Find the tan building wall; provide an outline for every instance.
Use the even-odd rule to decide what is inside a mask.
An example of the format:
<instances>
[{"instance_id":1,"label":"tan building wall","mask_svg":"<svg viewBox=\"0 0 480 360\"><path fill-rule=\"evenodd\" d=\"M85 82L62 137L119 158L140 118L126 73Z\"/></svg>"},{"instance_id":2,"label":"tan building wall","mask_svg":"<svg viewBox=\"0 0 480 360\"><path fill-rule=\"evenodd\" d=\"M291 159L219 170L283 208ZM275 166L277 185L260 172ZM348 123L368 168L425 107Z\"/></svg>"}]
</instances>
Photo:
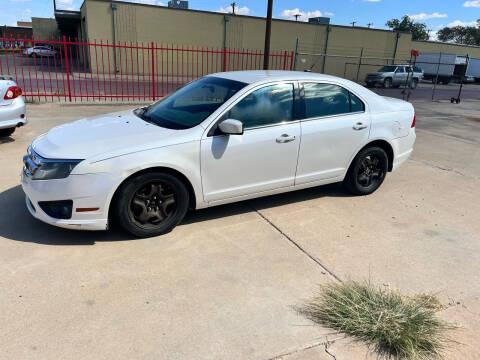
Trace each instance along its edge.
<instances>
[{"instance_id":1,"label":"tan building wall","mask_svg":"<svg viewBox=\"0 0 480 360\"><path fill-rule=\"evenodd\" d=\"M148 46L152 43L189 48L221 49L225 46L238 50L246 49L263 52L265 28L265 18L232 15L192 10L184 10L155 6L117 2L113 2L117 9L112 11L112 1L106 0L85 0L81 10L85 21L83 30L89 39L112 43L115 39L122 44L138 43ZM271 47L273 52L295 51L297 37L299 41L299 55L296 62L297 70L311 69L316 72L323 72L352 79L363 79L366 73L375 69L384 64L404 62L410 59L410 49L432 52L476 53L480 58L480 48L473 48L430 42L412 42L411 34L383 30L341 26L329 26L274 19L272 23L272 32ZM137 73L136 64L136 54L132 55L124 50L122 59L110 49L110 54L104 54L104 58L117 59L117 69L125 73ZM139 62L147 69L151 69L151 56L140 53ZM199 57L198 61L206 73L215 71L213 64ZM184 52L184 67L189 68L197 63L197 59ZM168 72L177 76L181 71L173 61ZM157 61L166 60L166 53L162 50ZM361 53L365 57L360 68L358 64ZM326 52L330 56L310 55L305 54L324 54ZM114 35L114 15L116 20L116 34ZM95 59L92 59L92 67L95 68Z\"/></svg>"},{"instance_id":2,"label":"tan building wall","mask_svg":"<svg viewBox=\"0 0 480 360\"><path fill-rule=\"evenodd\" d=\"M55 19L51 18L39 18L33 17L32 20L33 37L36 39L43 39L41 40L50 39L58 39L60 35L57 28L57 24Z\"/></svg>"}]
</instances>

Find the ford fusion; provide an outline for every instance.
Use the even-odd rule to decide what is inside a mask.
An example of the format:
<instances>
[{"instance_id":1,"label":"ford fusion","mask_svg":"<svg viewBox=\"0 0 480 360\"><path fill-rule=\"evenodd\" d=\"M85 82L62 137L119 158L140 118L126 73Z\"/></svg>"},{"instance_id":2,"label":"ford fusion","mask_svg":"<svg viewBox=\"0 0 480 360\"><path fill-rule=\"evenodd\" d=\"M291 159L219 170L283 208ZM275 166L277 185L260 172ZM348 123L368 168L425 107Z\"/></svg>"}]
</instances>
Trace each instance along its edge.
<instances>
[{"instance_id":1,"label":"ford fusion","mask_svg":"<svg viewBox=\"0 0 480 360\"><path fill-rule=\"evenodd\" d=\"M194 81L167 97L147 107L84 119L54 128L33 141L25 155L22 182L28 210L34 217L53 225L74 229L105 230L113 219L134 236L145 237L159 235L170 231L182 221L188 209L199 209L237 201L336 182L343 182L347 190L356 195L369 195L379 188L388 173L394 170L410 156L415 140L415 113L411 104L400 100L382 97L351 81L321 74L275 71L247 71L215 74Z\"/></svg>"}]
</instances>

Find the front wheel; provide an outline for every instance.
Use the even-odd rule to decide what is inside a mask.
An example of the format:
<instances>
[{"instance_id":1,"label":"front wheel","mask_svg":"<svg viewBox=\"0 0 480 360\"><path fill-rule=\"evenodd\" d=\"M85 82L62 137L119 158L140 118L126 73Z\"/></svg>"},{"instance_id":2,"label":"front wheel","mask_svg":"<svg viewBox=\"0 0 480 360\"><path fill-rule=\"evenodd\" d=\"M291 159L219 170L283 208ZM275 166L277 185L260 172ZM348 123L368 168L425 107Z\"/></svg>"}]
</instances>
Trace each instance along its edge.
<instances>
[{"instance_id":1,"label":"front wheel","mask_svg":"<svg viewBox=\"0 0 480 360\"><path fill-rule=\"evenodd\" d=\"M418 81L417 79L413 79L410 85L411 90L412 89L416 89L418 85Z\"/></svg>"},{"instance_id":2,"label":"front wheel","mask_svg":"<svg viewBox=\"0 0 480 360\"><path fill-rule=\"evenodd\" d=\"M188 209L189 199L189 193L184 183L175 176L161 172L152 172L139 175L129 180L121 186L112 205L113 207L113 213L118 224L131 234L138 237L151 237L161 235L169 232L182 221Z\"/></svg>"},{"instance_id":3,"label":"front wheel","mask_svg":"<svg viewBox=\"0 0 480 360\"><path fill-rule=\"evenodd\" d=\"M344 183L345 187L352 193L356 195L368 195L376 191L383 182L388 171L388 157L384 150L378 147L370 147L364 149L357 154L350 167L345 178Z\"/></svg>"},{"instance_id":4,"label":"front wheel","mask_svg":"<svg viewBox=\"0 0 480 360\"><path fill-rule=\"evenodd\" d=\"M393 84L393 82L391 78L388 78L384 80L384 88L391 88Z\"/></svg>"}]
</instances>

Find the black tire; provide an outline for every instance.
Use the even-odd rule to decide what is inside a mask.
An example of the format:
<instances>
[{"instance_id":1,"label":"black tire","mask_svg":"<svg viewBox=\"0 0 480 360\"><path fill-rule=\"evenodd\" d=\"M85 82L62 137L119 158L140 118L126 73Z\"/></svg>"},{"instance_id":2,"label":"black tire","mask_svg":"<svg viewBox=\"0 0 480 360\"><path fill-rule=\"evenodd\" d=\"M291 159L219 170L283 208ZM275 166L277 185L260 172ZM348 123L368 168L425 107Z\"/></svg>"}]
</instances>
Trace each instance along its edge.
<instances>
[{"instance_id":1,"label":"black tire","mask_svg":"<svg viewBox=\"0 0 480 360\"><path fill-rule=\"evenodd\" d=\"M0 137L6 137L11 136L14 132L16 128L12 127L14 128L0 129Z\"/></svg>"},{"instance_id":2,"label":"black tire","mask_svg":"<svg viewBox=\"0 0 480 360\"><path fill-rule=\"evenodd\" d=\"M151 237L165 234L169 232L182 221L188 209L189 203L189 193L185 184L176 177L167 173L155 171L139 175L126 181L117 192L112 203L113 209L113 214L117 223L124 229L131 234L137 237Z\"/></svg>"},{"instance_id":3,"label":"black tire","mask_svg":"<svg viewBox=\"0 0 480 360\"><path fill-rule=\"evenodd\" d=\"M376 191L382 184L388 171L388 157L385 151L378 147L369 147L360 151L352 162L345 178L344 184L348 191L356 195L368 195Z\"/></svg>"},{"instance_id":4,"label":"black tire","mask_svg":"<svg viewBox=\"0 0 480 360\"><path fill-rule=\"evenodd\" d=\"M391 78L387 78L385 79L383 84L384 88L391 88L393 84L393 82Z\"/></svg>"},{"instance_id":5,"label":"black tire","mask_svg":"<svg viewBox=\"0 0 480 360\"><path fill-rule=\"evenodd\" d=\"M412 89L416 89L418 85L418 79L414 79L411 81L410 88Z\"/></svg>"}]
</instances>

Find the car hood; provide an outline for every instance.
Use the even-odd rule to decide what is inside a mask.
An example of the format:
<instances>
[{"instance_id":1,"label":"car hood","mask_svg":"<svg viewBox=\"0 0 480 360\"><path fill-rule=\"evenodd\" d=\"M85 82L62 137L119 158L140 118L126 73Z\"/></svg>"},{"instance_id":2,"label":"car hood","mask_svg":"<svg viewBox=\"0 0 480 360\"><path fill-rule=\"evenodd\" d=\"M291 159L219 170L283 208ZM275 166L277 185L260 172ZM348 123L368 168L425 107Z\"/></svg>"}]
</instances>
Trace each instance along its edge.
<instances>
[{"instance_id":1,"label":"car hood","mask_svg":"<svg viewBox=\"0 0 480 360\"><path fill-rule=\"evenodd\" d=\"M175 138L171 135L180 131L163 128L147 122L137 117L132 110L120 112L83 119L53 128L48 132L35 140L32 145L35 151L42 157L54 159L86 159L114 153L119 155L137 151L139 146L143 149L167 145L175 143ZM165 142L165 138L170 140Z\"/></svg>"}]
</instances>

